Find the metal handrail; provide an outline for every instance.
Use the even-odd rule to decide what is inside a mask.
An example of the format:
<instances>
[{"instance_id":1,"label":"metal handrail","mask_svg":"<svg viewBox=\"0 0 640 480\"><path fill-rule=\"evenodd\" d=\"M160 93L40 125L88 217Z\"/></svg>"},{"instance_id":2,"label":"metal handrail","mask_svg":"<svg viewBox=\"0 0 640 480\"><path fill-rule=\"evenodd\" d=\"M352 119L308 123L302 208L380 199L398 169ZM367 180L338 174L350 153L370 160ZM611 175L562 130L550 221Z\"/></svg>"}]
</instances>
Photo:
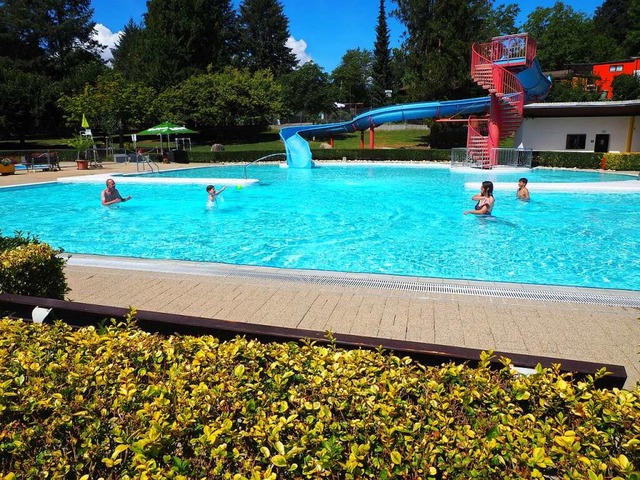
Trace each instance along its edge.
<instances>
[{"instance_id":1,"label":"metal handrail","mask_svg":"<svg viewBox=\"0 0 640 480\"><path fill-rule=\"evenodd\" d=\"M264 156L257 159L244 165L244 178L247 179L247 168L252 165L260 161L271 157L280 156L286 156L286 153L282 152L284 153L277 153Z\"/></svg>"},{"instance_id":2,"label":"metal handrail","mask_svg":"<svg viewBox=\"0 0 640 480\"><path fill-rule=\"evenodd\" d=\"M145 152L140 149L131 153L129 153L125 148L125 153L131 162L131 157L135 158L136 166L136 171L140 173L140 164L142 164L142 171L145 172L145 165L148 165L151 172L154 173L154 165L157 170L158 174L160 171L160 167L155 161L151 160L151 156L150 154L157 151L156 147Z\"/></svg>"}]
</instances>

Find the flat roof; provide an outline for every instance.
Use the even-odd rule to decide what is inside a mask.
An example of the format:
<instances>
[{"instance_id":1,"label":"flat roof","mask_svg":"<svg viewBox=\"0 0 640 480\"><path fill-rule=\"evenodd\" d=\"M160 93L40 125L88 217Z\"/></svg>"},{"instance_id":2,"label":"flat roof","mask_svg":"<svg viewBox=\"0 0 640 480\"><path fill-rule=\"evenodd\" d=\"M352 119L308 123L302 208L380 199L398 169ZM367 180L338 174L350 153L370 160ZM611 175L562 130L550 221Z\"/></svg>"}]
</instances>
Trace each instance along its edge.
<instances>
[{"instance_id":1,"label":"flat roof","mask_svg":"<svg viewBox=\"0 0 640 480\"><path fill-rule=\"evenodd\" d=\"M554 102L532 103L524 106L524 118L539 117L590 117L613 116L635 116L640 115L640 100L630 100L626 101L605 101L583 102Z\"/></svg>"}]
</instances>

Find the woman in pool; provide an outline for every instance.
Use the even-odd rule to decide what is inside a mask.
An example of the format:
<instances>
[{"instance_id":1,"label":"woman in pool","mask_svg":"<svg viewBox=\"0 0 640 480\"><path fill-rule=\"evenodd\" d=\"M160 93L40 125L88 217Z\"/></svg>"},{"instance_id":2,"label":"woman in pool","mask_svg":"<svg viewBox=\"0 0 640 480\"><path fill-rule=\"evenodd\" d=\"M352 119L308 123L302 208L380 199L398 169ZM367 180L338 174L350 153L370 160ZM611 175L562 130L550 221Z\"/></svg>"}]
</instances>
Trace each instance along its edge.
<instances>
[{"instance_id":1,"label":"woman in pool","mask_svg":"<svg viewBox=\"0 0 640 480\"><path fill-rule=\"evenodd\" d=\"M484 181L481 186L481 190L479 194L473 196L472 200L478 201L473 210L468 210L464 212L465 215L469 214L480 215L491 215L495 200L493 196L493 183L490 181Z\"/></svg>"}]
</instances>

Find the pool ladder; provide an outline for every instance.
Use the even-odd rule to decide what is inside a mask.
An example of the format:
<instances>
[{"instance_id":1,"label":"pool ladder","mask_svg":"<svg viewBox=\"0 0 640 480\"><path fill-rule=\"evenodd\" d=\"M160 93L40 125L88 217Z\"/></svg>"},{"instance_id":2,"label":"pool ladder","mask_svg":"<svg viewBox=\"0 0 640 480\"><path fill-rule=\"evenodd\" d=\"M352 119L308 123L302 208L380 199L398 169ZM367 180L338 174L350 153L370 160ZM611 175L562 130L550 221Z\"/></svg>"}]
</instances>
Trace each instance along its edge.
<instances>
[{"instance_id":1,"label":"pool ladder","mask_svg":"<svg viewBox=\"0 0 640 480\"><path fill-rule=\"evenodd\" d=\"M244 165L244 178L247 179L247 168L252 165L262 160L277 156L286 156L286 153L282 152L284 153L277 153L264 156L257 159Z\"/></svg>"},{"instance_id":2,"label":"pool ladder","mask_svg":"<svg viewBox=\"0 0 640 480\"><path fill-rule=\"evenodd\" d=\"M158 164L150 159L150 155L138 154L134 154L136 161L136 169L139 173L140 169L140 166L142 166L142 171L145 171L147 165L153 174L154 170L155 171L159 173L160 169ZM155 170L154 169L155 166Z\"/></svg>"}]
</instances>

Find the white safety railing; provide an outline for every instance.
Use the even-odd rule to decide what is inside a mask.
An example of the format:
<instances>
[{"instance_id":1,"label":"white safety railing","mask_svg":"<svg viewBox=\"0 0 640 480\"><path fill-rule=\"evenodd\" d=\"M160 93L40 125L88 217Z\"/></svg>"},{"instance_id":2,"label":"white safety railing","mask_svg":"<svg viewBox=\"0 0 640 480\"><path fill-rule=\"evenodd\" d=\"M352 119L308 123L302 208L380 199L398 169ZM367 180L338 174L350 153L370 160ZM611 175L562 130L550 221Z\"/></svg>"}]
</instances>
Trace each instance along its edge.
<instances>
[{"instance_id":1,"label":"white safety railing","mask_svg":"<svg viewBox=\"0 0 640 480\"><path fill-rule=\"evenodd\" d=\"M511 148L495 148L491 150L491 157L490 159L486 148L453 148L451 151L451 167L464 167L488 169L498 167L531 168L533 152L531 149Z\"/></svg>"},{"instance_id":2,"label":"white safety railing","mask_svg":"<svg viewBox=\"0 0 640 480\"><path fill-rule=\"evenodd\" d=\"M533 152L532 149L508 148L496 148L492 150L493 166L521 168L531 168Z\"/></svg>"},{"instance_id":3,"label":"white safety railing","mask_svg":"<svg viewBox=\"0 0 640 480\"><path fill-rule=\"evenodd\" d=\"M486 148L451 148L451 167L460 167L483 168L491 168L489 156Z\"/></svg>"}]
</instances>

